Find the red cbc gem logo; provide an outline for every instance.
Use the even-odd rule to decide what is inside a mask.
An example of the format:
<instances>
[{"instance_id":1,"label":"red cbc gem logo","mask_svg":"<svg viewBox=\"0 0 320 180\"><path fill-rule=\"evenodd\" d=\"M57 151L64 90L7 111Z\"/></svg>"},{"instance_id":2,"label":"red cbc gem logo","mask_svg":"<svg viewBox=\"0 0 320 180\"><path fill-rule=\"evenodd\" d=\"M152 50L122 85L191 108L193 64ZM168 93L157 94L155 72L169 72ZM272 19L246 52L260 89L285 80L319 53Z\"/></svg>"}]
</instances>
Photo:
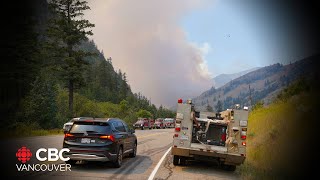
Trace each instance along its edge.
<instances>
[{"instance_id":1,"label":"red cbc gem logo","mask_svg":"<svg viewBox=\"0 0 320 180\"><path fill-rule=\"evenodd\" d=\"M29 149L24 146L22 147L17 151L16 156L20 162L21 161L23 163L25 163L30 160L31 156L32 158L32 154L30 150L31 149Z\"/></svg>"}]
</instances>

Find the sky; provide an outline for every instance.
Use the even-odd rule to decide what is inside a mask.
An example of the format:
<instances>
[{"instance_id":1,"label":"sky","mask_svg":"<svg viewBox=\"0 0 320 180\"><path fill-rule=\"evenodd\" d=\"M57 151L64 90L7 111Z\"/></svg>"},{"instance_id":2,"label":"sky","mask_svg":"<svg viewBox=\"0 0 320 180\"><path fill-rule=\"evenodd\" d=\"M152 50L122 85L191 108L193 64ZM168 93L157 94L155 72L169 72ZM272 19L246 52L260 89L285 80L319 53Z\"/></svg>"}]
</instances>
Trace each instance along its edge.
<instances>
[{"instance_id":1,"label":"sky","mask_svg":"<svg viewBox=\"0 0 320 180\"><path fill-rule=\"evenodd\" d=\"M229 0L160 0L140 0L134 1L126 0L97 0L88 2L91 10L85 13L85 18L95 24L92 37L99 49L103 51L106 58L111 57L115 69L119 69L127 74L127 78L133 92L136 93L140 92L151 100L156 106L163 105L167 107L173 106L178 98L194 98L213 86L211 79L220 74L235 73L255 67L262 67L277 63L287 64L311 55L315 50L311 48L310 44L312 40L310 29L304 29L310 24L297 14L299 5L294 6L281 1L255 1L245 0L241 1Z\"/></svg>"}]
</instances>

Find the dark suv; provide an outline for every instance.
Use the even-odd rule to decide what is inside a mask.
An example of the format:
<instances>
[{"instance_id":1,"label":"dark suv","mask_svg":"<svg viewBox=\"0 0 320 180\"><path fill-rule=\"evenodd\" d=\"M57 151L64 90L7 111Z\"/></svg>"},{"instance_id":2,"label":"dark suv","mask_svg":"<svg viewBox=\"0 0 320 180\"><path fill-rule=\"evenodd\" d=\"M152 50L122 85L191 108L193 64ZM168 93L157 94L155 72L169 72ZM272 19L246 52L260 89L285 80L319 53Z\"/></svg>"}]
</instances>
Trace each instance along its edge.
<instances>
[{"instance_id":1,"label":"dark suv","mask_svg":"<svg viewBox=\"0 0 320 180\"><path fill-rule=\"evenodd\" d=\"M137 150L137 138L134 129L129 129L127 125L123 120L115 118L101 119L85 119L79 120L74 122L71 128L65 135L63 142L63 148L69 148L70 152L64 153L65 156L71 158L66 162L69 164L75 164L78 160L89 161L112 161L115 167L120 167L122 164L122 159L126 156L135 157Z\"/></svg>"}]
</instances>

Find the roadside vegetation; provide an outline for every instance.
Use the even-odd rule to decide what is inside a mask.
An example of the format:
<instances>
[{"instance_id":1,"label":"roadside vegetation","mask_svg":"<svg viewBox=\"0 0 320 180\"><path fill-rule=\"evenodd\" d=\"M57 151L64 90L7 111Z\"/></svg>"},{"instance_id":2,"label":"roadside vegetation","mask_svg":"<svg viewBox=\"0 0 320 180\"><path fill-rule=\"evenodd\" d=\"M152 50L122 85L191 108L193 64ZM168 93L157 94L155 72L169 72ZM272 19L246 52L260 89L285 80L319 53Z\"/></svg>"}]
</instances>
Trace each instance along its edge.
<instances>
[{"instance_id":1,"label":"roadside vegetation","mask_svg":"<svg viewBox=\"0 0 320 180\"><path fill-rule=\"evenodd\" d=\"M91 28L95 25L83 18L83 14L91 10L86 1L78 1L74 0L68 1L55 0L51 1L42 0L42 2L30 3L31 9L41 9L25 16L25 27L20 29L28 29L16 35L22 38L14 42L18 45L11 54L15 56L7 59L17 59L12 69L5 69L11 74L15 74L14 78L10 77L10 81L4 91L6 104L1 104L3 115L0 128L1 137L41 135L60 133L64 123L75 117L98 117L103 118L114 117L121 118L130 124L137 120L138 116L145 115L151 118L166 117L173 117L175 113L161 105L157 107L145 96L141 92L133 93L127 81L128 77L126 73L113 67L111 55L105 55L103 51L98 48L94 41L87 38L92 34Z\"/></svg>"},{"instance_id":2,"label":"roadside vegetation","mask_svg":"<svg viewBox=\"0 0 320 180\"><path fill-rule=\"evenodd\" d=\"M256 105L250 113L249 118L247 142L247 158L244 164L239 167L238 171L243 179L287 179L299 177L309 165L306 162L313 158L307 159L312 156L310 151L312 142L312 137L315 133L310 126L315 126L315 112L314 114L315 107L319 107L319 89L311 83L316 81L301 79L289 86L280 93L277 98L272 104L265 106L260 102Z\"/></svg>"}]
</instances>

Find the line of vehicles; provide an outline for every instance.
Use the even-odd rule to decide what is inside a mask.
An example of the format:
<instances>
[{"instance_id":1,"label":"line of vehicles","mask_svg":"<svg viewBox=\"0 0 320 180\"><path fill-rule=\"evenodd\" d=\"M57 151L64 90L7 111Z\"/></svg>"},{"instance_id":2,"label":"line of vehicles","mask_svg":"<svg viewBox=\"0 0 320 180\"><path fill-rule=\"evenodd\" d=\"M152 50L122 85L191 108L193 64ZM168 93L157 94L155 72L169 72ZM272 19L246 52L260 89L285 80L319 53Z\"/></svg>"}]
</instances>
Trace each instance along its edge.
<instances>
[{"instance_id":1,"label":"line of vehicles","mask_svg":"<svg viewBox=\"0 0 320 180\"><path fill-rule=\"evenodd\" d=\"M142 129L140 130L149 129L161 129L170 128L174 128L175 124L175 119L173 118L158 118L154 120L155 119L145 118L138 118L138 119L133 125L134 128L137 129Z\"/></svg>"},{"instance_id":2,"label":"line of vehicles","mask_svg":"<svg viewBox=\"0 0 320 180\"><path fill-rule=\"evenodd\" d=\"M214 161L219 163L226 170L234 171L238 165L241 165L246 159L246 143L248 120L248 107L241 108L238 103L235 107L218 113L197 111L191 100L183 101L179 98L175 118L160 118L156 119L140 118L132 126L128 126L123 120L116 118L102 118L82 117L74 118L63 126L65 134L63 145L64 148L69 148L71 151L64 155L70 158L69 163L73 164L80 160L89 161L110 161L114 163L115 167L120 167L124 156L135 157L137 150L137 138L135 134L135 129L155 129L174 128L174 132L171 153L174 165L185 165L187 161L191 160L206 161Z\"/></svg>"},{"instance_id":3,"label":"line of vehicles","mask_svg":"<svg viewBox=\"0 0 320 180\"><path fill-rule=\"evenodd\" d=\"M133 129L139 129L143 130L148 129L159 129L174 128L175 126L175 118L158 118L154 120L155 119L147 118L138 118L138 120L134 123L133 124ZM77 117L73 118L64 124L63 127L64 132L67 132L71 127L75 121L86 119L95 119L92 117Z\"/></svg>"}]
</instances>

